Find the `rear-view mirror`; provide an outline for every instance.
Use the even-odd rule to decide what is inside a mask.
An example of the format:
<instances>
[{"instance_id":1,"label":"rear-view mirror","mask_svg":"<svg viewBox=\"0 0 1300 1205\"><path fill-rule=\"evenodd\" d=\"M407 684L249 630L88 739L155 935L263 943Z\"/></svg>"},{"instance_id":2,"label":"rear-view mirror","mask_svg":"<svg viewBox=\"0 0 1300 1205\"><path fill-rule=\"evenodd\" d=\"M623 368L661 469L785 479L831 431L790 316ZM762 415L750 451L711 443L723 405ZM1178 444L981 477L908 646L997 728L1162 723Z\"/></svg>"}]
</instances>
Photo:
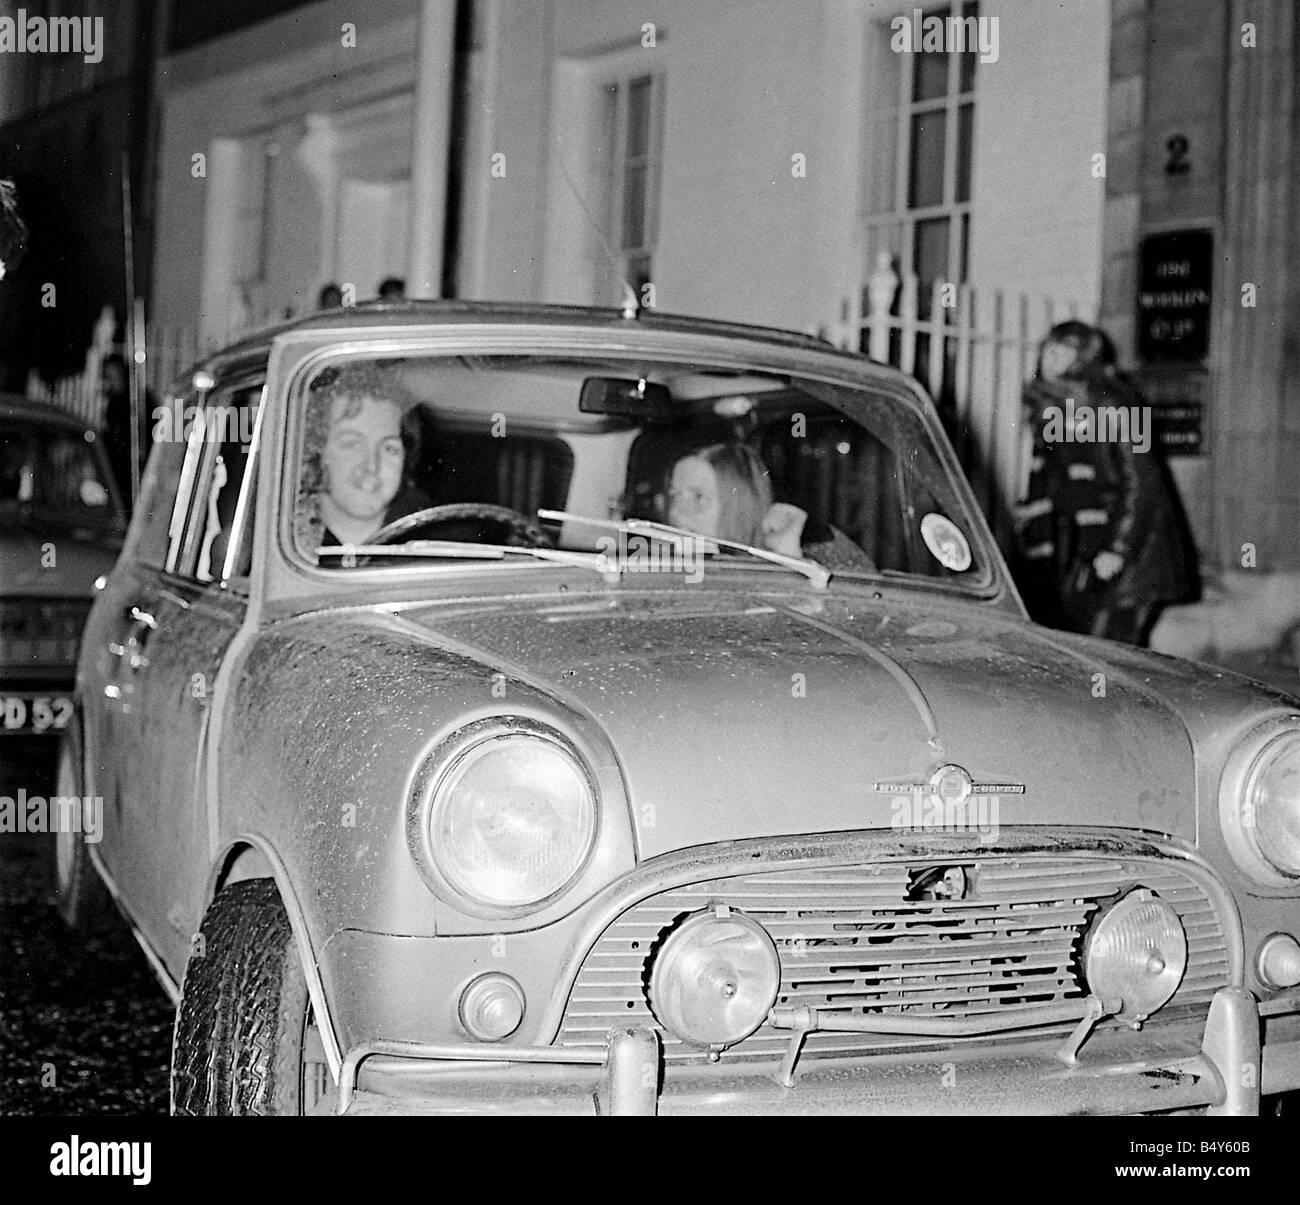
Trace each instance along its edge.
<instances>
[{"instance_id":1,"label":"rear-view mirror","mask_svg":"<svg viewBox=\"0 0 1300 1205\"><path fill-rule=\"evenodd\" d=\"M579 410L586 414L611 415L653 420L666 420L672 417L675 409L671 393L665 385L643 379L628 379L604 377L592 377L584 379L579 400Z\"/></svg>"}]
</instances>

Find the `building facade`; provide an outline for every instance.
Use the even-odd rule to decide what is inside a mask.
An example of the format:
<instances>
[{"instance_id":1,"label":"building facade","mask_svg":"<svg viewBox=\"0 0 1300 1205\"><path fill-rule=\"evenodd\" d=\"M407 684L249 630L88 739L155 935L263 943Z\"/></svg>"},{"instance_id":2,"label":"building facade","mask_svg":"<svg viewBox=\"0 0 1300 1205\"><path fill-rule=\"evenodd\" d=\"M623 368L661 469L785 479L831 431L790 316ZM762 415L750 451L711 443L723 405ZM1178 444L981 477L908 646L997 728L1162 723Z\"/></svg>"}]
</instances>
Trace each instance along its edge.
<instances>
[{"instance_id":1,"label":"building facade","mask_svg":"<svg viewBox=\"0 0 1300 1205\"><path fill-rule=\"evenodd\" d=\"M180 45L157 67L162 104L158 178L159 213L155 307L160 319L199 331L201 346L217 346L249 326L315 308L320 287L331 281L348 286L348 300L372 298L385 276L405 277L408 271L420 5L408 0L373 0L365 6L330 0L286 6L288 10ZM444 194L450 174L445 148L433 171ZM449 39L439 54L449 88L454 48ZM455 5L449 0L440 6L454 19Z\"/></svg>"},{"instance_id":2,"label":"building facade","mask_svg":"<svg viewBox=\"0 0 1300 1205\"><path fill-rule=\"evenodd\" d=\"M1101 316L1152 398L1182 416L1200 453L1174 460L1204 560L1217 581L1203 605L1169 617L1162 642L1168 650L1205 653L1272 643L1300 621L1300 355L1296 317L1300 288L1300 65L1297 61L1297 10L1289 0L1112 0L1109 152ZM1180 326L1188 328L1189 346L1165 338Z\"/></svg>"}]
</instances>

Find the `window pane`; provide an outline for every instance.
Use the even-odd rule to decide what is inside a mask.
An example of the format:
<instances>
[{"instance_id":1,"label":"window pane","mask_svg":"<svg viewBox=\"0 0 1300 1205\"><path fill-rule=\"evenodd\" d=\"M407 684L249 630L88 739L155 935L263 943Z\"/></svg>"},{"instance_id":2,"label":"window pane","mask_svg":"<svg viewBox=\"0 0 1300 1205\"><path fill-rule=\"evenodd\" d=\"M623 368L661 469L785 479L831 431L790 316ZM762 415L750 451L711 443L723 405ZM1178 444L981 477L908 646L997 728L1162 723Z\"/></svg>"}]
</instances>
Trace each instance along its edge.
<instances>
[{"instance_id":1,"label":"window pane","mask_svg":"<svg viewBox=\"0 0 1300 1205\"><path fill-rule=\"evenodd\" d=\"M913 101L932 100L946 95L948 88L948 56L943 52L932 51L915 54L914 60Z\"/></svg>"},{"instance_id":2,"label":"window pane","mask_svg":"<svg viewBox=\"0 0 1300 1205\"><path fill-rule=\"evenodd\" d=\"M651 77L643 77L632 82L629 88L629 95L627 151L629 158L648 155L650 144L651 94Z\"/></svg>"},{"instance_id":3,"label":"window pane","mask_svg":"<svg viewBox=\"0 0 1300 1205\"><path fill-rule=\"evenodd\" d=\"M918 222L915 227L914 240L913 269L919 278L922 305L929 306L928 290L934 280L948 280L948 248L950 221L947 217Z\"/></svg>"},{"instance_id":4,"label":"window pane","mask_svg":"<svg viewBox=\"0 0 1300 1205\"><path fill-rule=\"evenodd\" d=\"M645 245L645 208L648 173L645 166L631 166L625 171L624 180L622 249L635 249Z\"/></svg>"},{"instance_id":5,"label":"window pane","mask_svg":"<svg viewBox=\"0 0 1300 1205\"><path fill-rule=\"evenodd\" d=\"M206 495L196 512L196 520L203 525L194 574L200 581L215 581L221 578L231 540L241 485L250 463L251 438L262 390L260 383L227 395L222 401L208 406L205 438L221 440L206 487ZM247 564L235 565L235 576L247 575Z\"/></svg>"},{"instance_id":6,"label":"window pane","mask_svg":"<svg viewBox=\"0 0 1300 1205\"><path fill-rule=\"evenodd\" d=\"M914 66L912 97L913 101L931 100L945 96L948 90L949 55L941 50L924 51L918 45L912 57ZM949 15L946 5L944 9L927 12L922 19L922 34L925 29L925 18L934 17L943 22L946 32Z\"/></svg>"},{"instance_id":7,"label":"window pane","mask_svg":"<svg viewBox=\"0 0 1300 1205\"><path fill-rule=\"evenodd\" d=\"M960 88L963 93L973 90L978 57L976 52L969 51L960 56ZM971 0L963 6L963 19L978 19L979 4ZM978 45L977 40L973 42L968 38L966 46ZM968 30L979 27L967 25Z\"/></svg>"},{"instance_id":8,"label":"window pane","mask_svg":"<svg viewBox=\"0 0 1300 1205\"><path fill-rule=\"evenodd\" d=\"M969 201L972 169L974 105L969 103L961 106L958 113L958 129L956 195L955 199L959 203Z\"/></svg>"},{"instance_id":9,"label":"window pane","mask_svg":"<svg viewBox=\"0 0 1300 1205\"><path fill-rule=\"evenodd\" d=\"M944 159L945 155L945 112L937 111L912 116L911 165L908 207L915 208L943 204Z\"/></svg>"}]
</instances>

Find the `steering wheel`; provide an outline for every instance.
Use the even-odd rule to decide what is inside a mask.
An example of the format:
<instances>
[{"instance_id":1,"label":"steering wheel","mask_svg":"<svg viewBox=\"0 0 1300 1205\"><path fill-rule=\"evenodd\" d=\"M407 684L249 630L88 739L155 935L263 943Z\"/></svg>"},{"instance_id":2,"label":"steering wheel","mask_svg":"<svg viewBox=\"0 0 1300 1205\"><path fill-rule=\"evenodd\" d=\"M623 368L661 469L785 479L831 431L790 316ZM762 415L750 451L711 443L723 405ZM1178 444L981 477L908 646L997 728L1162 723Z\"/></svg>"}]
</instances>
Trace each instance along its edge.
<instances>
[{"instance_id":1,"label":"steering wheel","mask_svg":"<svg viewBox=\"0 0 1300 1205\"><path fill-rule=\"evenodd\" d=\"M424 508L390 522L369 538L367 543L379 545L407 539L412 531L433 526L491 524L502 529L502 538L474 538L471 542L499 543L514 547L552 547L552 542L536 521L513 509L493 504L469 502L438 505Z\"/></svg>"}]
</instances>

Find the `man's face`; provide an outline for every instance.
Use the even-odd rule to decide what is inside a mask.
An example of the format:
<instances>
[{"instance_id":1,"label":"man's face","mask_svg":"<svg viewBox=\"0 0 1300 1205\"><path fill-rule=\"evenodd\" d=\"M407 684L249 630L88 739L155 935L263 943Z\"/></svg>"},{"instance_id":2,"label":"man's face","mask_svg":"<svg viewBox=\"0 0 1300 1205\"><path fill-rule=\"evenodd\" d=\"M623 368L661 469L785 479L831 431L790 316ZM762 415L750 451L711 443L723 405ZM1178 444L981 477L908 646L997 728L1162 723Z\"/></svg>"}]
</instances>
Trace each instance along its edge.
<instances>
[{"instance_id":1,"label":"man's face","mask_svg":"<svg viewBox=\"0 0 1300 1205\"><path fill-rule=\"evenodd\" d=\"M668 496L668 520L670 524L707 536L719 535L720 517L720 500L717 474L710 464L700 457L690 456L679 461L673 470Z\"/></svg>"},{"instance_id":2,"label":"man's face","mask_svg":"<svg viewBox=\"0 0 1300 1205\"><path fill-rule=\"evenodd\" d=\"M111 363L103 368L103 389L109 396L117 396L127 391L127 385L126 374L122 366L116 363Z\"/></svg>"},{"instance_id":3,"label":"man's face","mask_svg":"<svg viewBox=\"0 0 1300 1205\"><path fill-rule=\"evenodd\" d=\"M397 403L365 395L355 413L345 413L357 404L354 398L338 398L332 403L330 432L322 457L326 491L333 502L343 513L356 520L380 520L399 488L403 469L404 455L400 432L400 410Z\"/></svg>"}]
</instances>

